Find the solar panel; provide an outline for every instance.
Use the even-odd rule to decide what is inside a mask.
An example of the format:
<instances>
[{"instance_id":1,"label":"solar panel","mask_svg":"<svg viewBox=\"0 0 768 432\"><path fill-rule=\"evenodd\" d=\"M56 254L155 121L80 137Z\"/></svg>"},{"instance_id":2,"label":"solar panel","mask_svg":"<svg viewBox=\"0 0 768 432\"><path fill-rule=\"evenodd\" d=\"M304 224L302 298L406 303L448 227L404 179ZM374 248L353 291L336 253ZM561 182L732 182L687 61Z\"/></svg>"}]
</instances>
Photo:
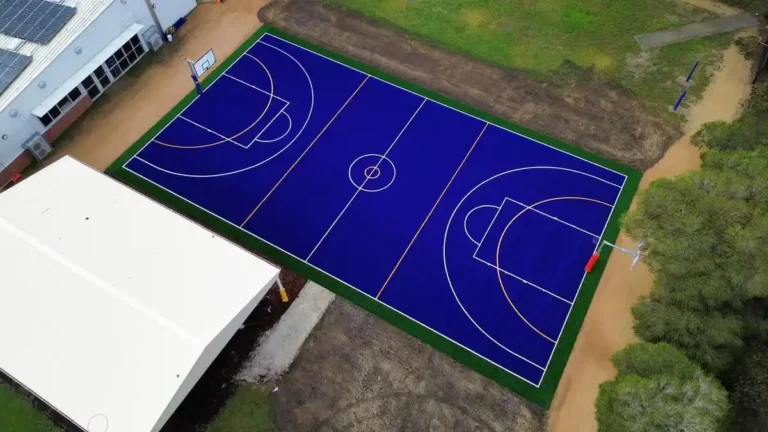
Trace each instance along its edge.
<instances>
[{"instance_id":1,"label":"solar panel","mask_svg":"<svg viewBox=\"0 0 768 432\"><path fill-rule=\"evenodd\" d=\"M0 33L33 42L43 44L49 43L53 38L76 13L75 8L41 0L0 0Z\"/></svg>"},{"instance_id":2,"label":"solar panel","mask_svg":"<svg viewBox=\"0 0 768 432\"><path fill-rule=\"evenodd\" d=\"M1 49L0 50L0 95L11 84L32 61L32 57Z\"/></svg>"}]
</instances>

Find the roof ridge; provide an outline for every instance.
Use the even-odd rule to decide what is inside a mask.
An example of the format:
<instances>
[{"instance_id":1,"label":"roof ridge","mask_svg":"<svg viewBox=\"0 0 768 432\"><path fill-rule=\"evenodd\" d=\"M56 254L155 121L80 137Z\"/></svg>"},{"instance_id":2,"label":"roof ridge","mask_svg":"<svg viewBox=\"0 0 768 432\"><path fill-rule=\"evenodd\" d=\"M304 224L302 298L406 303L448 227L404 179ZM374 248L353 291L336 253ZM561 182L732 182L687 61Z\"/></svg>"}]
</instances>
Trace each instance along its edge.
<instances>
[{"instance_id":1,"label":"roof ridge","mask_svg":"<svg viewBox=\"0 0 768 432\"><path fill-rule=\"evenodd\" d=\"M45 244L4 218L0 217L0 227L31 245L41 252L65 266L80 276L96 285L112 297L151 319L170 331L188 341L193 343L200 349L207 345L190 333L184 328L157 311L104 280Z\"/></svg>"}]
</instances>

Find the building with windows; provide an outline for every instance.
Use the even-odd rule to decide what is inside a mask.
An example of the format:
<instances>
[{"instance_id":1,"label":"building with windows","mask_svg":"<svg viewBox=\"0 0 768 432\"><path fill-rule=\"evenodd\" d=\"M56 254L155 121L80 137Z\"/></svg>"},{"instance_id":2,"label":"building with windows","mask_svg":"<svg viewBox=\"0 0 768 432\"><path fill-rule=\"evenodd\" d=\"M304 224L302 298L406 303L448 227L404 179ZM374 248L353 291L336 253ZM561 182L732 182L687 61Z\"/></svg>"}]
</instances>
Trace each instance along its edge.
<instances>
[{"instance_id":1,"label":"building with windows","mask_svg":"<svg viewBox=\"0 0 768 432\"><path fill-rule=\"evenodd\" d=\"M92 105L107 88L138 62L150 50L160 49L164 41L164 33L180 18L188 14L196 5L196 0L7 0L0 3L0 188L32 161L46 156L58 136Z\"/></svg>"}]
</instances>

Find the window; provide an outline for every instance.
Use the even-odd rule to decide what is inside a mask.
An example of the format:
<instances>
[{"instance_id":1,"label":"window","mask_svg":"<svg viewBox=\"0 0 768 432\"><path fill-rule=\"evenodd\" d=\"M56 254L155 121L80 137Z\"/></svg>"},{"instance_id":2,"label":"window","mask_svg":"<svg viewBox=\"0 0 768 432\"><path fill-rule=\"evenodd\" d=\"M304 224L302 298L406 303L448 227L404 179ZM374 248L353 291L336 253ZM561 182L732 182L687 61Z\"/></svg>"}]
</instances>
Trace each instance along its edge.
<instances>
[{"instance_id":1,"label":"window","mask_svg":"<svg viewBox=\"0 0 768 432\"><path fill-rule=\"evenodd\" d=\"M83 93L79 87L75 87L44 115L40 119L44 126L46 127L53 123L53 122L75 104L77 100L81 97ZM90 83L93 83L92 78Z\"/></svg>"},{"instance_id":2,"label":"window","mask_svg":"<svg viewBox=\"0 0 768 432\"><path fill-rule=\"evenodd\" d=\"M121 75L123 71L122 70L119 65L115 65L110 68L110 72L115 79Z\"/></svg>"},{"instance_id":3,"label":"window","mask_svg":"<svg viewBox=\"0 0 768 432\"><path fill-rule=\"evenodd\" d=\"M105 88L109 86L111 82L111 80L107 74L106 74L105 70L102 65L101 65L94 70L94 74L98 80L101 85L102 88Z\"/></svg>"},{"instance_id":4,"label":"window","mask_svg":"<svg viewBox=\"0 0 768 432\"><path fill-rule=\"evenodd\" d=\"M103 65L110 72L112 79L116 79L134 64L139 58L145 54L145 51L137 34L135 35L115 51L111 57L107 59ZM97 77L104 88L106 86L101 77Z\"/></svg>"},{"instance_id":5,"label":"window","mask_svg":"<svg viewBox=\"0 0 768 432\"><path fill-rule=\"evenodd\" d=\"M51 117L47 112L44 116L40 117L40 119L43 125L46 127L51 124L53 120L52 119Z\"/></svg>"},{"instance_id":6,"label":"window","mask_svg":"<svg viewBox=\"0 0 768 432\"><path fill-rule=\"evenodd\" d=\"M92 76L87 76L81 83L81 85L85 90L91 99L95 99L101 92L101 90L94 80ZM101 69L101 67L98 68Z\"/></svg>"},{"instance_id":7,"label":"window","mask_svg":"<svg viewBox=\"0 0 768 432\"><path fill-rule=\"evenodd\" d=\"M61 112L65 112L72 104L68 97L64 97L56 106L60 111Z\"/></svg>"},{"instance_id":8,"label":"window","mask_svg":"<svg viewBox=\"0 0 768 432\"><path fill-rule=\"evenodd\" d=\"M82 94L81 89L80 91L79 87L75 87L73 90L68 93L68 96L71 101L76 101Z\"/></svg>"}]
</instances>

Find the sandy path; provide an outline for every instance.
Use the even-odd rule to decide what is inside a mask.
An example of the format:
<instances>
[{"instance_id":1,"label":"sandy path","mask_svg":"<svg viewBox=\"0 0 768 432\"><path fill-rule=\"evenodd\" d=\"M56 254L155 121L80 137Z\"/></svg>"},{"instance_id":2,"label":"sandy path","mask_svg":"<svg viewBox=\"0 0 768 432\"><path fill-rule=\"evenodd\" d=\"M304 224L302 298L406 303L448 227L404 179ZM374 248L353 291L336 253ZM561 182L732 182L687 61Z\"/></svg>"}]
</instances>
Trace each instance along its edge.
<instances>
[{"instance_id":1,"label":"sandy path","mask_svg":"<svg viewBox=\"0 0 768 432\"><path fill-rule=\"evenodd\" d=\"M200 4L191 14L175 41L156 54L149 55L137 65L137 71L131 71L112 86L81 119L54 144L56 152L42 164L46 166L67 153L97 169L103 170L148 130L166 113L193 88L185 58L198 58L209 49L214 48L219 64L261 26L257 12L268 0L229 0L221 4L212 3Z\"/></svg>"},{"instance_id":2,"label":"sandy path","mask_svg":"<svg viewBox=\"0 0 768 432\"><path fill-rule=\"evenodd\" d=\"M632 327L631 307L639 297L649 292L653 282L653 276L642 262L630 273L631 257L615 252L611 257L574 348L549 413L548 430L553 431L596 431L597 425L594 416L594 402L597 396L599 383L614 378L615 372L610 362L611 354L636 340ZM704 123L717 120L732 121L739 113L742 101L748 96L750 89L750 63L741 56L736 47L732 47L725 52L722 67L715 75L712 82L697 105L687 111L688 119L684 137L674 144L657 164L644 173L640 189L647 187L655 179L674 176L700 167L700 151L691 145L690 138ZM634 243L622 234L617 242L621 245L634 248Z\"/></svg>"}]
</instances>

